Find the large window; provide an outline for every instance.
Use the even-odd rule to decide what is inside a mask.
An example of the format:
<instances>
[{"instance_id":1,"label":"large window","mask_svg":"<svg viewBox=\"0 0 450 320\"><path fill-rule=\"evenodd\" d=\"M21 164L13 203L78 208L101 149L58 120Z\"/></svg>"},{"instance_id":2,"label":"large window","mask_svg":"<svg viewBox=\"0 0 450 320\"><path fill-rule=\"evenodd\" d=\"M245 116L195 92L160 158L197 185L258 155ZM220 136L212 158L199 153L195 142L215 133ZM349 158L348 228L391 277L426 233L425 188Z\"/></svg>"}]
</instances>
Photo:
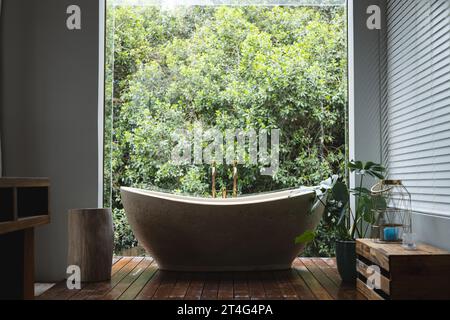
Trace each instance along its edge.
<instances>
[{"instance_id":1,"label":"large window","mask_svg":"<svg viewBox=\"0 0 450 320\"><path fill-rule=\"evenodd\" d=\"M105 152L106 202L113 207L117 232L116 243L119 247L133 245L134 239L128 230L120 201L119 186L130 186L159 189L202 197L211 196L211 165L217 166L216 189L232 189L232 166L236 160L238 169L238 194L242 195L316 184L342 169L345 157L345 127L347 104L347 84L346 9L343 1L166 1L137 1L117 0L108 2L107 65L108 70L106 87L112 108L107 111Z\"/></svg>"}]
</instances>

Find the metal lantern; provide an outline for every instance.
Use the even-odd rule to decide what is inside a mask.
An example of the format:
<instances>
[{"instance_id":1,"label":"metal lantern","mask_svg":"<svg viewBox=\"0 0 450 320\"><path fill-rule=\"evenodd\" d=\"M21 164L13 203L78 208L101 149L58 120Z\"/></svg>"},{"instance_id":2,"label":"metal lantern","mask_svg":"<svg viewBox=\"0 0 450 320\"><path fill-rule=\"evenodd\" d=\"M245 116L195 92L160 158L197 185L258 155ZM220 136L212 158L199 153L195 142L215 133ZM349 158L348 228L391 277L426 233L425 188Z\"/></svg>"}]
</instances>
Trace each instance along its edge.
<instances>
[{"instance_id":1,"label":"metal lantern","mask_svg":"<svg viewBox=\"0 0 450 320\"><path fill-rule=\"evenodd\" d=\"M375 228L378 232L378 237L377 241L387 243L393 243L402 242L404 247L410 249L414 249L415 245L412 232L412 222L411 195L400 180L383 180L371 187L372 196L375 197L375 207L374 209L376 218Z\"/></svg>"}]
</instances>

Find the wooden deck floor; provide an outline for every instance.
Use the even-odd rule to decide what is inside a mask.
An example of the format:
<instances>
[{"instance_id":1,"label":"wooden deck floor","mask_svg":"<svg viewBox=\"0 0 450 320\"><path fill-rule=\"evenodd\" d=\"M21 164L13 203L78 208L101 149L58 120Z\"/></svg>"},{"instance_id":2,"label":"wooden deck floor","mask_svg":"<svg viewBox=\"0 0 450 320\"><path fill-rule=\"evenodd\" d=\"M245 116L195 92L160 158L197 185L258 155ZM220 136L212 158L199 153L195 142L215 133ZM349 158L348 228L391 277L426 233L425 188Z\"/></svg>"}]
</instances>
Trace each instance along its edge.
<instances>
[{"instance_id":1,"label":"wooden deck floor","mask_svg":"<svg viewBox=\"0 0 450 320\"><path fill-rule=\"evenodd\" d=\"M238 272L216 273L184 273L163 271L159 270L154 260L149 257L116 257L114 261L111 281L97 283L83 284L81 290L67 290L65 282L59 283L35 298L37 299L66 300L94 299L113 300L151 299L156 300L168 299L205 300L227 299L246 300L268 299L333 300L341 299L346 300L360 300L364 298L354 287L342 284L336 268L334 259L322 258L300 258L296 259L291 270L278 272Z\"/></svg>"}]
</instances>

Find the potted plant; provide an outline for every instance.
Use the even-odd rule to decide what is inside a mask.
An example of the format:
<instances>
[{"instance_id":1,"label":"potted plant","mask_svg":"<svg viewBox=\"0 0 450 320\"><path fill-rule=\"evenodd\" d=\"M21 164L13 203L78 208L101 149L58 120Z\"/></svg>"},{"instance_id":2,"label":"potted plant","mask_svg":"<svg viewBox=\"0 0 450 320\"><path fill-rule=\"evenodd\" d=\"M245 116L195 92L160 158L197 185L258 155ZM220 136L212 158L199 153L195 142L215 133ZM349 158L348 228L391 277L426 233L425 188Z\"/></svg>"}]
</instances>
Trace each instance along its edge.
<instances>
[{"instance_id":1,"label":"potted plant","mask_svg":"<svg viewBox=\"0 0 450 320\"><path fill-rule=\"evenodd\" d=\"M370 191L364 187L364 181L366 176L368 176L380 179L384 179L383 173L385 169L380 165L373 162L364 163L360 161L353 161L348 164L349 170L360 177L358 187L350 189L342 178L335 176L322 183L316 191L316 202L313 207L318 203L322 203L325 207L325 223L332 225L337 229L339 240L336 241L336 259L338 270L344 282L356 282L356 244L355 239L366 236L377 219L375 208L380 209L385 206L383 198L379 197L373 197ZM314 240L315 232L308 231L296 238L296 243L306 243ZM354 197L355 209L350 205L352 197ZM325 204L322 199L326 199Z\"/></svg>"}]
</instances>

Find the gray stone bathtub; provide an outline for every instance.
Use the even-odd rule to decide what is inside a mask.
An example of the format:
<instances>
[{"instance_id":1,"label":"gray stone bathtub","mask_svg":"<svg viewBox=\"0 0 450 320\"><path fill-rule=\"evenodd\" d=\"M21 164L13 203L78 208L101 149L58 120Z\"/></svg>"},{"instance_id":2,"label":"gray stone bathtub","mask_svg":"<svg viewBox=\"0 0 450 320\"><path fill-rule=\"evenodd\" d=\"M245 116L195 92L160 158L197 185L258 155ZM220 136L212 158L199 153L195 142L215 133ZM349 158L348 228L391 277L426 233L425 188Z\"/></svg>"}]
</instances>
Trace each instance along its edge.
<instances>
[{"instance_id":1,"label":"gray stone bathtub","mask_svg":"<svg viewBox=\"0 0 450 320\"><path fill-rule=\"evenodd\" d=\"M132 188L121 187L122 200L128 220L135 235L139 242L156 261L160 269L176 271L236 271L289 269L294 258L302 252L304 245L294 243L295 238L307 230L314 230L318 225L324 210L322 203L315 207L313 214L309 213L315 198L315 192L310 189L299 189L225 199L198 198Z\"/></svg>"}]
</instances>

